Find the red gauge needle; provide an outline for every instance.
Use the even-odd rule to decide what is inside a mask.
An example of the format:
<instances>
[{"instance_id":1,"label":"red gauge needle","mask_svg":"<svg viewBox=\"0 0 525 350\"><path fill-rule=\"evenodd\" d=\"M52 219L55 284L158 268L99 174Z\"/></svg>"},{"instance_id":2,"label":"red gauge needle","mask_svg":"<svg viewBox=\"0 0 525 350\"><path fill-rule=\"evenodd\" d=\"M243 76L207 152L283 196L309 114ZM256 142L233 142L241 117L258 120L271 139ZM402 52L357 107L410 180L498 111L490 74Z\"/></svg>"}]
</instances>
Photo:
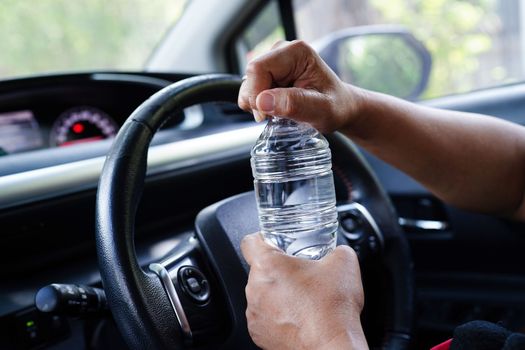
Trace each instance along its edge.
<instances>
[{"instance_id":1,"label":"red gauge needle","mask_svg":"<svg viewBox=\"0 0 525 350\"><path fill-rule=\"evenodd\" d=\"M79 139L77 140L67 141L59 145L59 147L71 146L72 145L84 143L91 142L103 139L105 137L101 136L94 136L94 137Z\"/></svg>"}]
</instances>

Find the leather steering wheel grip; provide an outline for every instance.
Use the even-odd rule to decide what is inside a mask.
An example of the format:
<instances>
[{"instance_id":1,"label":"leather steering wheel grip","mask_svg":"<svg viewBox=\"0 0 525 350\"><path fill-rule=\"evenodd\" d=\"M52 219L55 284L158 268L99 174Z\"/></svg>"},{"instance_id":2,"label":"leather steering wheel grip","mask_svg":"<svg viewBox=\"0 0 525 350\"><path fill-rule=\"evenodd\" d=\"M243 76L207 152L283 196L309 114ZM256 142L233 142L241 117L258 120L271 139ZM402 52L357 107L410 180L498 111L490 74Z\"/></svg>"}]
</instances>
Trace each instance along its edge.
<instances>
[{"instance_id":1,"label":"leather steering wheel grip","mask_svg":"<svg viewBox=\"0 0 525 350\"><path fill-rule=\"evenodd\" d=\"M365 206L374 218L382 233L385 241L383 255L384 276L388 279L387 284L389 291L385 294L386 302L385 328L382 349L407 349L412 335L414 311L414 291L413 266L410 249L407 239L398 222L398 217L390 200L374 173L354 143L340 133L334 133L327 136L332 152L333 162L349 179L359 198L352 198Z\"/></svg>"},{"instance_id":2,"label":"leather steering wheel grip","mask_svg":"<svg viewBox=\"0 0 525 350\"><path fill-rule=\"evenodd\" d=\"M153 135L163 123L186 107L196 104L214 101L229 101L236 100L241 81L239 77L228 75L207 75L187 79L167 87L153 95L134 111L120 130L107 157L100 177L96 202L96 241L99 269L109 305L118 328L129 347L133 349L182 349L183 340L176 317L158 277L142 270L137 261L134 244L134 235L135 215L143 187L147 164L147 152Z\"/></svg>"}]
</instances>

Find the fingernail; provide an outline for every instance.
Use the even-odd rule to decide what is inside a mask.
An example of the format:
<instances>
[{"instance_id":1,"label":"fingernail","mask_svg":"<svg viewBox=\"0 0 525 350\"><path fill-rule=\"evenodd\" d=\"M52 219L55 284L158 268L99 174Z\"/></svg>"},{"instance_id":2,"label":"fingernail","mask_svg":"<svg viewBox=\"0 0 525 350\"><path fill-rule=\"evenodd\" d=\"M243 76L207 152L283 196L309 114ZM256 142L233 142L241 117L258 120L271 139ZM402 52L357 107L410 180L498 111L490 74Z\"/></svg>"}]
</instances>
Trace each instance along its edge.
<instances>
[{"instance_id":1,"label":"fingernail","mask_svg":"<svg viewBox=\"0 0 525 350\"><path fill-rule=\"evenodd\" d=\"M268 93L261 93L261 94L258 99L258 106L262 111L270 113L274 111L275 106L275 102L274 97L272 94Z\"/></svg>"},{"instance_id":2,"label":"fingernail","mask_svg":"<svg viewBox=\"0 0 525 350\"><path fill-rule=\"evenodd\" d=\"M253 111L252 109L252 111L255 121L259 123L260 122L264 120L265 118L263 114L262 114L258 111L254 109Z\"/></svg>"}]
</instances>

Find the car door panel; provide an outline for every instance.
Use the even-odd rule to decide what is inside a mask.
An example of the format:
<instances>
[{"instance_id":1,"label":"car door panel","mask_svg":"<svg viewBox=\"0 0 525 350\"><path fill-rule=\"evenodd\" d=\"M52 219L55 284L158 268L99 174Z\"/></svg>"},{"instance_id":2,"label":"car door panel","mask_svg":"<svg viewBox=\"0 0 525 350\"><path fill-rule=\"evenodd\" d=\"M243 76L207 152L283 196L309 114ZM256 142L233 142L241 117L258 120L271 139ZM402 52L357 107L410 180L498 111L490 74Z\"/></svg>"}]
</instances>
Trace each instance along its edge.
<instances>
[{"instance_id":1,"label":"car door panel","mask_svg":"<svg viewBox=\"0 0 525 350\"><path fill-rule=\"evenodd\" d=\"M411 215L414 220L425 220L432 216L432 210L420 207L430 204L441 209L433 211L449 226L444 230L406 229L413 252L416 277L418 312L417 322L418 336L415 347L427 347L447 339L457 325L476 319L483 319L500 323L514 330L523 330L525 326L525 269L523 254L525 247L524 225L502 218L465 211L446 204L436 198L420 184L402 172L377 158L365 152L365 156L394 202L400 215ZM446 97L423 103L433 107L492 115L516 123L525 125L525 85L514 85L462 95Z\"/></svg>"}]
</instances>

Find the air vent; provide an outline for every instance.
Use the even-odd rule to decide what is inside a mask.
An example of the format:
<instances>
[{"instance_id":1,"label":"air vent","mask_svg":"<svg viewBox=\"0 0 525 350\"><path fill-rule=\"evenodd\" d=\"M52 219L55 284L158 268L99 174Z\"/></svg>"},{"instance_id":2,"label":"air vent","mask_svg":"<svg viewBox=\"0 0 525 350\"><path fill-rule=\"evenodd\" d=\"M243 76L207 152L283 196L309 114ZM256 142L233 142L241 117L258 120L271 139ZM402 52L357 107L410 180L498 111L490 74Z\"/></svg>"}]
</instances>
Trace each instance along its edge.
<instances>
[{"instance_id":1,"label":"air vent","mask_svg":"<svg viewBox=\"0 0 525 350\"><path fill-rule=\"evenodd\" d=\"M437 198L430 196L392 196L392 200L399 216L399 223L407 233L429 233L450 232L450 224L444 206Z\"/></svg>"}]
</instances>

